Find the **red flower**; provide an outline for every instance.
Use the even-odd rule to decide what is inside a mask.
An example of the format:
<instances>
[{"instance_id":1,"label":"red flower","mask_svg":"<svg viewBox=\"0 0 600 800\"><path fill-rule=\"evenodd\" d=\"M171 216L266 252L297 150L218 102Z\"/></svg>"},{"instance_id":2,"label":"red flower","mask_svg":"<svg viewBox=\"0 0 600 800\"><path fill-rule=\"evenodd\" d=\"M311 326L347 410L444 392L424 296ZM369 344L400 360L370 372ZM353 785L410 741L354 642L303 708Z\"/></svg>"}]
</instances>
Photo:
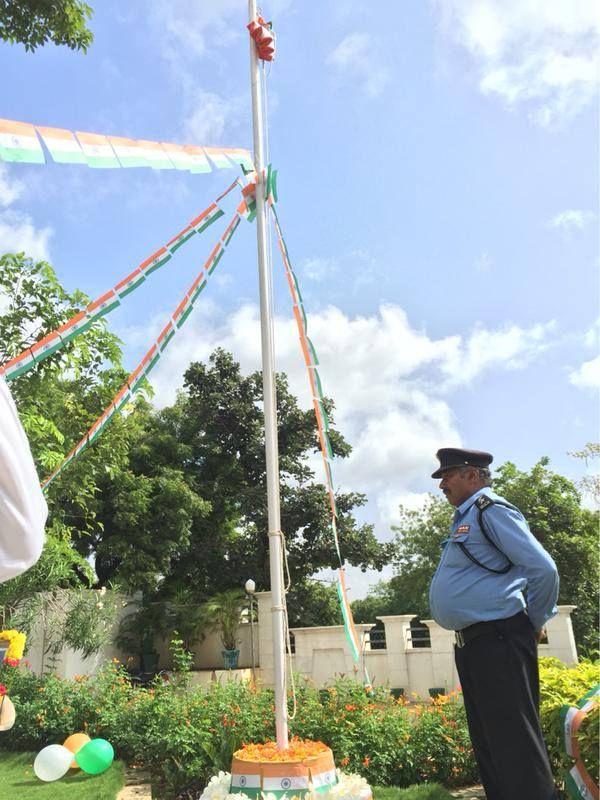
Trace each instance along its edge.
<instances>
[{"instance_id":1,"label":"red flower","mask_svg":"<svg viewBox=\"0 0 600 800\"><path fill-rule=\"evenodd\" d=\"M7 689L5 685L1 684L0 685L0 697L1 697L7 694Z\"/></svg>"},{"instance_id":2,"label":"red flower","mask_svg":"<svg viewBox=\"0 0 600 800\"><path fill-rule=\"evenodd\" d=\"M17 667L19 664L19 659L11 658L6 657L5 659L4 657L4 664L5 664L12 667Z\"/></svg>"}]
</instances>

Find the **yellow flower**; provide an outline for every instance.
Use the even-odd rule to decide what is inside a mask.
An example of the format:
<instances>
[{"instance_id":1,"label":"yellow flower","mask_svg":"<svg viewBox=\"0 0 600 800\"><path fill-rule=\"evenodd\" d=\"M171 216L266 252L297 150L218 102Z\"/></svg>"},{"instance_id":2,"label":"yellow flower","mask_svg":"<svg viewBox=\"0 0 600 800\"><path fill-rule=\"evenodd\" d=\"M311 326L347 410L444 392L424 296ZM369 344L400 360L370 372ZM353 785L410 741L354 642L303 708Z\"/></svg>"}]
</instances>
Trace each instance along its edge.
<instances>
[{"instance_id":1,"label":"yellow flower","mask_svg":"<svg viewBox=\"0 0 600 800\"><path fill-rule=\"evenodd\" d=\"M8 648L4 659L11 659L20 660L23 656L26 639L26 635L16 630L0 630L0 640L8 641Z\"/></svg>"}]
</instances>

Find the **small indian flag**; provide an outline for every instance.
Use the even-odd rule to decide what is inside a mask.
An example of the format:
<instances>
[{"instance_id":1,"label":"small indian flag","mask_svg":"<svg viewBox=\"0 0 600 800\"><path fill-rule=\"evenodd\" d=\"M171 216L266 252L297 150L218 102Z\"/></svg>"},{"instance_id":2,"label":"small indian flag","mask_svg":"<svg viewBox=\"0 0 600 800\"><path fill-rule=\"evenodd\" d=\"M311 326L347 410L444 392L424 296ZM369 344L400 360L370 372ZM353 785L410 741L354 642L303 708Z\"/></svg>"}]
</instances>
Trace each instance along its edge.
<instances>
[{"instance_id":1,"label":"small indian flag","mask_svg":"<svg viewBox=\"0 0 600 800\"><path fill-rule=\"evenodd\" d=\"M91 327L93 320L89 318L85 310L79 312L56 330L65 344Z\"/></svg>"},{"instance_id":2,"label":"small indian flag","mask_svg":"<svg viewBox=\"0 0 600 800\"><path fill-rule=\"evenodd\" d=\"M250 153L248 150L239 148L223 148L222 152L226 154L228 158L244 167L247 170L254 170L254 164Z\"/></svg>"},{"instance_id":3,"label":"small indian flag","mask_svg":"<svg viewBox=\"0 0 600 800\"><path fill-rule=\"evenodd\" d=\"M132 139L123 137L109 136L108 140L114 151L122 167L147 167L149 164L142 151L137 141Z\"/></svg>"},{"instance_id":4,"label":"small indian flag","mask_svg":"<svg viewBox=\"0 0 600 800\"><path fill-rule=\"evenodd\" d=\"M276 797L280 797L284 793L294 793L297 791L308 791L308 775L305 776L293 775L287 776L278 776L274 777L268 776L263 777L263 792L274 793Z\"/></svg>"},{"instance_id":5,"label":"small indian flag","mask_svg":"<svg viewBox=\"0 0 600 800\"><path fill-rule=\"evenodd\" d=\"M158 345L154 344L145 355L141 362L141 367L143 371L146 371L148 364L152 361L153 357L157 354L158 350L157 346Z\"/></svg>"},{"instance_id":6,"label":"small indian flag","mask_svg":"<svg viewBox=\"0 0 600 800\"><path fill-rule=\"evenodd\" d=\"M111 290L87 306L86 311L89 319L95 321L108 313L120 305L120 299L112 288Z\"/></svg>"},{"instance_id":7,"label":"small indian flag","mask_svg":"<svg viewBox=\"0 0 600 800\"><path fill-rule=\"evenodd\" d=\"M9 361L2 367L2 373L7 381L15 379L27 371L35 365L35 360L33 355L29 349Z\"/></svg>"},{"instance_id":8,"label":"small indian flag","mask_svg":"<svg viewBox=\"0 0 600 800\"><path fill-rule=\"evenodd\" d=\"M329 791L332 785L337 784L337 776L335 770L332 770L311 774L312 783L315 791L320 792Z\"/></svg>"},{"instance_id":9,"label":"small indian flag","mask_svg":"<svg viewBox=\"0 0 600 800\"><path fill-rule=\"evenodd\" d=\"M77 140L72 132L65 129L58 128L37 126L37 130L50 153L53 159L57 163L87 163L85 156Z\"/></svg>"},{"instance_id":10,"label":"small indian flag","mask_svg":"<svg viewBox=\"0 0 600 800\"><path fill-rule=\"evenodd\" d=\"M0 158L8 162L45 163L44 153L33 125L26 123L0 119Z\"/></svg>"},{"instance_id":11,"label":"small indian flag","mask_svg":"<svg viewBox=\"0 0 600 800\"><path fill-rule=\"evenodd\" d=\"M126 384L118 393L114 399L113 404L114 402L115 411L119 411L130 401L131 397L129 388Z\"/></svg>"},{"instance_id":12,"label":"small indian flag","mask_svg":"<svg viewBox=\"0 0 600 800\"><path fill-rule=\"evenodd\" d=\"M230 788L239 790L235 793L242 793L251 798L257 798L261 796L261 778L260 774L231 773L231 786Z\"/></svg>"},{"instance_id":13,"label":"small indian flag","mask_svg":"<svg viewBox=\"0 0 600 800\"><path fill-rule=\"evenodd\" d=\"M166 347L175 334L175 330L173 329L173 325L171 321L169 321L158 337L157 342L160 352L163 352Z\"/></svg>"},{"instance_id":14,"label":"small indian flag","mask_svg":"<svg viewBox=\"0 0 600 800\"><path fill-rule=\"evenodd\" d=\"M170 260L171 255L165 247L161 247L161 248L140 264L140 268L143 272L145 276L149 275L161 267Z\"/></svg>"},{"instance_id":15,"label":"small indian flag","mask_svg":"<svg viewBox=\"0 0 600 800\"><path fill-rule=\"evenodd\" d=\"M190 225L193 226L197 233L201 233L223 215L225 213L214 203L210 206L191 222Z\"/></svg>"},{"instance_id":16,"label":"small indian flag","mask_svg":"<svg viewBox=\"0 0 600 800\"><path fill-rule=\"evenodd\" d=\"M189 145L191 146L184 146L184 150L191 158L193 166L189 167L192 173L203 173L212 171L210 164L202 148L197 146Z\"/></svg>"},{"instance_id":17,"label":"small indian flag","mask_svg":"<svg viewBox=\"0 0 600 800\"><path fill-rule=\"evenodd\" d=\"M191 170L194 165L194 159L185 149L182 145L161 142L162 146L169 158L173 163L176 169L183 170Z\"/></svg>"},{"instance_id":18,"label":"small indian flag","mask_svg":"<svg viewBox=\"0 0 600 800\"><path fill-rule=\"evenodd\" d=\"M138 364L136 368L129 376L127 380L127 384L132 391L135 391L136 386L143 377L142 365Z\"/></svg>"},{"instance_id":19,"label":"small indian flag","mask_svg":"<svg viewBox=\"0 0 600 800\"><path fill-rule=\"evenodd\" d=\"M196 229L190 225L189 225L169 241L166 245L166 247L172 255L180 247L193 236L196 235Z\"/></svg>"},{"instance_id":20,"label":"small indian flag","mask_svg":"<svg viewBox=\"0 0 600 800\"><path fill-rule=\"evenodd\" d=\"M114 289L119 298L123 298L136 289L139 285L145 281L145 275L141 267L139 267L115 286Z\"/></svg>"},{"instance_id":21,"label":"small indian flag","mask_svg":"<svg viewBox=\"0 0 600 800\"><path fill-rule=\"evenodd\" d=\"M81 132L77 131L76 135L83 151L88 165L93 168L119 168L120 164L106 136L98 134Z\"/></svg>"},{"instance_id":22,"label":"small indian flag","mask_svg":"<svg viewBox=\"0 0 600 800\"><path fill-rule=\"evenodd\" d=\"M182 302L180 303L173 316L173 318L178 328L180 329L189 316L193 309L193 306L189 300L190 299L186 296Z\"/></svg>"},{"instance_id":23,"label":"small indian flag","mask_svg":"<svg viewBox=\"0 0 600 800\"><path fill-rule=\"evenodd\" d=\"M137 142L141 157L145 158L149 166L154 169L173 169L174 165L160 143L147 140L138 140Z\"/></svg>"},{"instance_id":24,"label":"small indian flag","mask_svg":"<svg viewBox=\"0 0 600 800\"><path fill-rule=\"evenodd\" d=\"M155 367L161 356L160 352L154 348L155 351L153 355L145 368L145 374L147 377L154 367Z\"/></svg>"},{"instance_id":25,"label":"small indian flag","mask_svg":"<svg viewBox=\"0 0 600 800\"><path fill-rule=\"evenodd\" d=\"M232 167L232 162L227 157L226 152L223 148L203 147L206 154L219 169Z\"/></svg>"},{"instance_id":26,"label":"small indian flag","mask_svg":"<svg viewBox=\"0 0 600 800\"><path fill-rule=\"evenodd\" d=\"M240 223L241 219L237 213L235 217L232 221L224 233L222 239L224 246L228 245L233 235L237 229Z\"/></svg>"},{"instance_id":27,"label":"small indian flag","mask_svg":"<svg viewBox=\"0 0 600 800\"><path fill-rule=\"evenodd\" d=\"M207 285L206 279L204 279L198 285L193 287L193 288L188 295L191 303L195 303L199 296Z\"/></svg>"},{"instance_id":28,"label":"small indian flag","mask_svg":"<svg viewBox=\"0 0 600 800\"><path fill-rule=\"evenodd\" d=\"M63 341L57 331L54 331L43 338L34 345L32 346L31 351L33 353L36 363L41 361L55 352L63 346Z\"/></svg>"}]
</instances>

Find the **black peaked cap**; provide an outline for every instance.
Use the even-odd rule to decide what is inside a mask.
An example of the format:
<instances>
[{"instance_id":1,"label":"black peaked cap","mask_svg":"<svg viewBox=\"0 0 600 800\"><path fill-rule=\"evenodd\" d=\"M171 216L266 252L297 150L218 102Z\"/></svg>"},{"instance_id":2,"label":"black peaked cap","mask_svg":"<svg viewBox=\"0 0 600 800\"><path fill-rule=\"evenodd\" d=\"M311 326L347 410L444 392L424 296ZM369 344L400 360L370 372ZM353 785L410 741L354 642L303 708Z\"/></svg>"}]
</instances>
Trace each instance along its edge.
<instances>
[{"instance_id":1,"label":"black peaked cap","mask_svg":"<svg viewBox=\"0 0 600 800\"><path fill-rule=\"evenodd\" d=\"M443 448L438 450L436 456L440 463L440 467L430 476L435 479L441 478L443 473L452 468L466 466L471 466L479 468L486 468L492 463L493 459L492 454L482 451L453 448Z\"/></svg>"}]
</instances>

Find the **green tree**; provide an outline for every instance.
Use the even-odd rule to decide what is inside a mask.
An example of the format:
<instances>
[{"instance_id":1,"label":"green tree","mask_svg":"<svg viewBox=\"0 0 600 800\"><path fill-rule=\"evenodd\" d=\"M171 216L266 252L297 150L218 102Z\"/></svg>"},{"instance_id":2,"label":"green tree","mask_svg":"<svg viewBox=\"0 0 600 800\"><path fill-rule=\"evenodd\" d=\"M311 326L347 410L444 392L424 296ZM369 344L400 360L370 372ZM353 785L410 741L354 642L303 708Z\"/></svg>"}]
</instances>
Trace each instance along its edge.
<instances>
[{"instance_id":1,"label":"green tree","mask_svg":"<svg viewBox=\"0 0 600 800\"><path fill-rule=\"evenodd\" d=\"M0 0L0 39L12 44L17 43L23 44L28 51L32 51L50 41L57 45L66 45L70 48L86 51L93 40L93 34L87 27L87 21L92 17L92 8L80 0Z\"/></svg>"},{"instance_id":2,"label":"green tree","mask_svg":"<svg viewBox=\"0 0 600 800\"><path fill-rule=\"evenodd\" d=\"M107 331L104 321L99 321L88 330L25 374L10 382L10 388L29 439L40 477L49 474L82 436L108 403L125 377L118 339ZM116 420L87 452L74 462L49 489L47 496L49 511L45 547L39 562L25 574L0 586L0 604L5 621L13 614L16 607L38 592L94 583L94 575L89 563L73 548L73 533L89 534L98 527L94 504L99 478L117 474L126 455L126 421ZM69 319L90 301L78 290L69 293L61 286L51 266L43 261L35 262L21 254L0 256L0 296L3 302L0 317L0 364L4 363Z\"/></svg>"},{"instance_id":3,"label":"green tree","mask_svg":"<svg viewBox=\"0 0 600 800\"><path fill-rule=\"evenodd\" d=\"M120 477L111 487L105 486L99 497L102 527L95 536L81 539L86 555L94 555L103 580L120 579L153 593L153 601L168 601L187 589L193 593L193 602L197 604L222 591L241 587L248 576L254 577L259 590L269 586L265 456L262 411L262 379L259 372L245 377L231 355L218 349L207 364L192 364L186 372L184 389L173 406L156 412L147 407L138 419L138 437L131 440L129 470L139 483L138 493L143 493L148 482L165 473L178 476L180 494L172 493L172 504L165 511L174 523L158 523L151 508L134 523L121 515L121 508L138 502L135 496L130 500L134 484L127 487L117 504ZM301 410L289 390L284 376L277 377L282 513L292 587L295 592L320 568L337 566L330 526L325 486L315 481L305 457L319 447L313 413ZM358 526L351 512L365 501L363 495L341 492L337 498L341 547L349 562L364 568L381 568L389 557L390 548L377 542L370 526ZM351 450L339 432L332 429L333 452L343 457ZM304 591L305 606L310 593Z\"/></svg>"},{"instance_id":4,"label":"green tree","mask_svg":"<svg viewBox=\"0 0 600 800\"><path fill-rule=\"evenodd\" d=\"M578 648L584 653L596 647L598 623L598 574L597 543L598 513L582 507L580 494L573 482L549 469L547 458L543 458L528 472L519 470L510 462L500 466L494 479L494 490L522 511L534 535L556 561L561 580L559 603L578 605L572 619ZM441 543L447 537L454 509L444 500L431 495L421 510L401 510L401 521L395 528L394 576L389 582L380 583L364 600L354 602L353 608L359 621L374 621L375 615L413 613L422 619L429 616L428 592L430 583L440 558Z\"/></svg>"}]
</instances>

